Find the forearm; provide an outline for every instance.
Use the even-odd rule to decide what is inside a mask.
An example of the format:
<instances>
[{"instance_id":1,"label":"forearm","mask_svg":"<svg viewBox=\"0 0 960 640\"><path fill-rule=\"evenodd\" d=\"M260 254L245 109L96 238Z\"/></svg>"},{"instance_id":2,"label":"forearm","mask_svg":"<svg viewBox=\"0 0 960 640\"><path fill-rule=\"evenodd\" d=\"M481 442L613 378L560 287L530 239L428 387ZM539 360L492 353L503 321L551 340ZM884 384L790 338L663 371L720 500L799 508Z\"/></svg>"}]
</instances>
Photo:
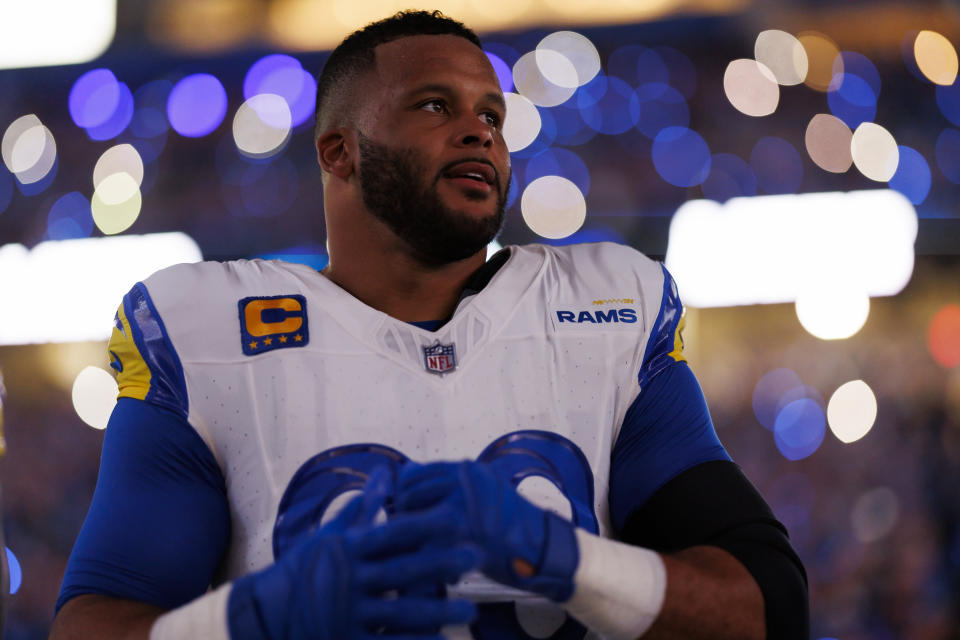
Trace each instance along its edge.
<instances>
[{"instance_id":1,"label":"forearm","mask_svg":"<svg viewBox=\"0 0 960 640\"><path fill-rule=\"evenodd\" d=\"M700 638L749 640L753 638L764 638L764 606L760 589L745 568L728 553L718 548L702 546L667 555L611 540L602 539L577 529L581 558L575 577L575 595L563 606L584 624L610 640L631 640L641 636L645 639L668 638L696 640Z\"/></svg>"},{"instance_id":2,"label":"forearm","mask_svg":"<svg viewBox=\"0 0 960 640\"><path fill-rule=\"evenodd\" d=\"M91 638L110 638L116 640L148 640L151 628L157 618L164 613L163 609L145 603L99 595L88 594L75 597L64 604L53 621L49 640L85 640Z\"/></svg>"}]
</instances>

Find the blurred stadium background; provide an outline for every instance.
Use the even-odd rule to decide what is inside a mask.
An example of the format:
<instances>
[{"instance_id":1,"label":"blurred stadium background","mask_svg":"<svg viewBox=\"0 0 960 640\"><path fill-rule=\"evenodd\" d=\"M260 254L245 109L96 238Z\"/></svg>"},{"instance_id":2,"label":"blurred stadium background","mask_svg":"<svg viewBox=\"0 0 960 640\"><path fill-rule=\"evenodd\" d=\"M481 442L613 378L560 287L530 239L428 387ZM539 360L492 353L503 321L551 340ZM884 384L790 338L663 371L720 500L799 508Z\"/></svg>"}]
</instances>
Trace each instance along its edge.
<instances>
[{"instance_id":1,"label":"blurred stadium background","mask_svg":"<svg viewBox=\"0 0 960 640\"><path fill-rule=\"evenodd\" d=\"M507 132L514 170L509 215L500 243L617 240L667 261L689 306L687 354L705 389L720 437L787 526L809 573L813 639L960 639L960 97L956 46L960 41L960 4L944 1L572 0L447 0L430 4L478 30L508 98ZM45 638L65 562L92 495L104 425L116 393L104 346L118 299L136 280L167 264L204 259L278 257L320 266L325 264L321 185L311 142L315 76L330 48L352 29L411 5L390 0L36 0L0 2L0 366L7 389L5 424L8 453L0 465L7 553L13 567L7 638Z\"/></svg>"}]
</instances>

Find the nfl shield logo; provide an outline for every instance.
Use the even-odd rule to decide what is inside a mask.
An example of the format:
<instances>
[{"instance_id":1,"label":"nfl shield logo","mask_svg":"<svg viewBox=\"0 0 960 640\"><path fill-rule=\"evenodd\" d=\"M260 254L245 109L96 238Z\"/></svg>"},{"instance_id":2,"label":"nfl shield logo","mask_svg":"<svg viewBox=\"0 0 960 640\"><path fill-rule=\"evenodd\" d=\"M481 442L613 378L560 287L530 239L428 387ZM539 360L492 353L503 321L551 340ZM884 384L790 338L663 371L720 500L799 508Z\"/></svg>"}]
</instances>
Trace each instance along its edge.
<instances>
[{"instance_id":1,"label":"nfl shield logo","mask_svg":"<svg viewBox=\"0 0 960 640\"><path fill-rule=\"evenodd\" d=\"M427 371L441 375L448 372L453 371L456 367L456 360L454 344L444 345L438 341L433 345L423 347L425 367Z\"/></svg>"}]
</instances>

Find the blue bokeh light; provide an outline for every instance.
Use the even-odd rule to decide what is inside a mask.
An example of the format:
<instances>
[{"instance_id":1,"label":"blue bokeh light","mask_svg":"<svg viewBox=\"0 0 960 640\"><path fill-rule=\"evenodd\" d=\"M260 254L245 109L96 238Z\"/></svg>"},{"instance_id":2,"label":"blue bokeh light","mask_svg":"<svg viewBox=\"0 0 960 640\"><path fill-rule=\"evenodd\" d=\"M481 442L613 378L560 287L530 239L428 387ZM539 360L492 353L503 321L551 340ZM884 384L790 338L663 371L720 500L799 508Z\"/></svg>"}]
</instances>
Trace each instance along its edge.
<instances>
[{"instance_id":1,"label":"blue bokeh light","mask_svg":"<svg viewBox=\"0 0 960 640\"><path fill-rule=\"evenodd\" d=\"M859 53L851 51L843 51L835 58L832 69L832 74L835 78L838 74L853 74L866 82L873 94L874 102L879 98L881 91L881 77L874 63L867 57Z\"/></svg>"},{"instance_id":2,"label":"blue bokeh light","mask_svg":"<svg viewBox=\"0 0 960 640\"><path fill-rule=\"evenodd\" d=\"M138 151L142 161L146 164L154 162L162 153L166 145L168 135L164 134L150 138L140 138L127 135L118 140L130 144Z\"/></svg>"},{"instance_id":3,"label":"blue bokeh light","mask_svg":"<svg viewBox=\"0 0 960 640\"><path fill-rule=\"evenodd\" d=\"M899 145L899 163L895 175L888 183L891 188L900 192L906 196L912 204L919 205L924 201L929 193L932 182L932 174L928 163L924 156L910 146Z\"/></svg>"},{"instance_id":4,"label":"blue bokeh light","mask_svg":"<svg viewBox=\"0 0 960 640\"><path fill-rule=\"evenodd\" d=\"M244 99L248 100L256 95L267 93L281 96L287 103L291 112L292 126L300 125L313 115L316 97L316 82L311 74L305 71L299 61L291 56L280 54L273 54L261 58L250 67L244 79L243 90Z\"/></svg>"},{"instance_id":5,"label":"blue bokeh light","mask_svg":"<svg viewBox=\"0 0 960 640\"><path fill-rule=\"evenodd\" d=\"M520 53L513 47L504 43L489 41L484 41L483 46L484 51L494 54L498 57L511 69L520 58Z\"/></svg>"},{"instance_id":6,"label":"blue bokeh light","mask_svg":"<svg viewBox=\"0 0 960 640\"><path fill-rule=\"evenodd\" d=\"M173 88L169 94L166 106L167 116L172 127L183 137L202 137L214 131L222 122L227 110L227 94L221 82L211 74L199 73L182 78Z\"/></svg>"},{"instance_id":7,"label":"blue bokeh light","mask_svg":"<svg viewBox=\"0 0 960 640\"><path fill-rule=\"evenodd\" d=\"M826 428L826 418L823 410L817 402L808 398L803 398L787 404L777 415L774 425L774 440L779 451L789 460L800 460L810 456L818 449L824 439Z\"/></svg>"},{"instance_id":8,"label":"blue bokeh light","mask_svg":"<svg viewBox=\"0 0 960 640\"><path fill-rule=\"evenodd\" d=\"M662 46L654 48L666 66L669 74L669 84L676 89L687 99L692 98L696 91L697 85L697 75L695 67L690 58L680 51L671 47Z\"/></svg>"},{"instance_id":9,"label":"blue bokeh light","mask_svg":"<svg viewBox=\"0 0 960 640\"><path fill-rule=\"evenodd\" d=\"M637 79L636 86L640 86L644 84L658 82L668 84L670 80L670 73L668 68L661 56L654 49L646 49L638 55L635 63L637 71Z\"/></svg>"},{"instance_id":10,"label":"blue bokeh light","mask_svg":"<svg viewBox=\"0 0 960 640\"><path fill-rule=\"evenodd\" d=\"M803 178L803 161L798 151L787 141L781 138L773 136L768 136L760 139L755 145L750 156L750 165L756 176L759 189L770 194L796 193L799 189Z\"/></svg>"},{"instance_id":11,"label":"blue bokeh light","mask_svg":"<svg viewBox=\"0 0 960 640\"><path fill-rule=\"evenodd\" d=\"M956 126L960 126L960 76L951 86L937 85L935 90L937 103L941 112L948 121Z\"/></svg>"},{"instance_id":12,"label":"blue bokeh light","mask_svg":"<svg viewBox=\"0 0 960 640\"><path fill-rule=\"evenodd\" d=\"M711 166L711 152L706 142L697 132L685 127L667 127L656 136L652 148L652 157L655 169L662 178L671 184L681 187L691 187L701 184L709 174Z\"/></svg>"},{"instance_id":13,"label":"blue bokeh light","mask_svg":"<svg viewBox=\"0 0 960 640\"><path fill-rule=\"evenodd\" d=\"M513 206L519 195L520 187L517 176L516 170L514 170L511 175L510 183L508 193L507 201L505 206L506 210Z\"/></svg>"},{"instance_id":14,"label":"blue bokeh light","mask_svg":"<svg viewBox=\"0 0 960 640\"><path fill-rule=\"evenodd\" d=\"M801 385L801 386L790 389L783 393L777 403L776 412L778 414L788 405L798 400L805 399L815 402L822 410L826 410L826 405L820 392L810 385Z\"/></svg>"},{"instance_id":15,"label":"blue bokeh light","mask_svg":"<svg viewBox=\"0 0 960 640\"><path fill-rule=\"evenodd\" d=\"M130 125L130 132L139 138L153 138L165 134L169 128L169 124L167 120L166 115L162 110L154 107L144 107L135 110Z\"/></svg>"},{"instance_id":16,"label":"blue bokeh light","mask_svg":"<svg viewBox=\"0 0 960 640\"><path fill-rule=\"evenodd\" d=\"M134 114L134 98L128 86L124 83L119 83L118 88L120 98L116 109L105 122L93 127L86 128L87 135L91 140L98 141L109 140L118 136L129 126Z\"/></svg>"},{"instance_id":17,"label":"blue bokeh light","mask_svg":"<svg viewBox=\"0 0 960 640\"><path fill-rule=\"evenodd\" d=\"M588 98L584 100L590 104L583 105L579 104L584 122L593 129L601 133L609 135L615 135L625 132L636 124L638 115L631 107L631 101L634 97L633 89L625 82L619 78L612 76L608 76L605 81L606 86L603 94L594 100Z\"/></svg>"},{"instance_id":18,"label":"blue bokeh light","mask_svg":"<svg viewBox=\"0 0 960 640\"><path fill-rule=\"evenodd\" d=\"M77 126L84 128L96 127L108 121L117 109L121 99L119 83L113 72L108 69L94 69L80 76L75 82L69 94L68 103L69 111L72 119Z\"/></svg>"},{"instance_id":19,"label":"blue bokeh light","mask_svg":"<svg viewBox=\"0 0 960 640\"><path fill-rule=\"evenodd\" d=\"M833 76L827 95L830 111L854 131L862 122L872 122L876 116L877 100L870 85L862 78L852 73L844 73Z\"/></svg>"},{"instance_id":20,"label":"blue bokeh light","mask_svg":"<svg viewBox=\"0 0 960 640\"><path fill-rule=\"evenodd\" d=\"M21 566L18 560L12 551L7 547L5 547L10 583L10 594L12 595L17 593L22 583L23 575Z\"/></svg>"},{"instance_id":21,"label":"blue bokeh light","mask_svg":"<svg viewBox=\"0 0 960 640\"><path fill-rule=\"evenodd\" d=\"M960 130L948 128L942 131L937 140L935 149L938 167L947 179L954 183L960 184Z\"/></svg>"},{"instance_id":22,"label":"blue bokeh light","mask_svg":"<svg viewBox=\"0 0 960 640\"><path fill-rule=\"evenodd\" d=\"M584 85L580 86L565 104L572 104L581 111L599 102L607 92L608 86L608 79L607 75L601 72Z\"/></svg>"},{"instance_id":23,"label":"blue bokeh light","mask_svg":"<svg viewBox=\"0 0 960 640\"><path fill-rule=\"evenodd\" d=\"M552 148L529 160L524 173L525 183L529 184L538 178L550 175L562 176L575 184L585 196L589 193L590 185L590 176L589 171L585 163L577 154L570 150L562 148Z\"/></svg>"},{"instance_id":24,"label":"blue bokeh light","mask_svg":"<svg viewBox=\"0 0 960 640\"><path fill-rule=\"evenodd\" d=\"M94 224L90 203L85 196L75 190L58 198L51 207L47 217L47 227L46 238L52 240L63 240L89 237L93 230Z\"/></svg>"},{"instance_id":25,"label":"blue bokeh light","mask_svg":"<svg viewBox=\"0 0 960 640\"><path fill-rule=\"evenodd\" d=\"M754 196L757 192L757 179L753 170L747 162L734 154L722 153L712 155L711 172L701 186L704 197L720 202L724 202L732 197Z\"/></svg>"},{"instance_id":26,"label":"blue bokeh light","mask_svg":"<svg viewBox=\"0 0 960 640\"><path fill-rule=\"evenodd\" d=\"M552 109L550 112L555 121L557 129L555 143L571 146L579 146L591 140L598 135L596 131L588 126L584 121L580 111L574 102L569 101Z\"/></svg>"},{"instance_id":27,"label":"blue bokeh light","mask_svg":"<svg viewBox=\"0 0 960 640\"><path fill-rule=\"evenodd\" d=\"M501 91L505 93L513 91L514 85L511 67L498 55L488 51L485 52L497 76Z\"/></svg>"},{"instance_id":28,"label":"blue bokeh light","mask_svg":"<svg viewBox=\"0 0 960 640\"><path fill-rule=\"evenodd\" d=\"M0 165L0 214L2 214L7 208L12 200L14 190L13 177L6 168L5 166Z\"/></svg>"},{"instance_id":29,"label":"blue bokeh light","mask_svg":"<svg viewBox=\"0 0 960 640\"><path fill-rule=\"evenodd\" d=\"M777 368L763 375L755 386L752 398L752 405L755 416L760 424L769 429L773 429L777 415L780 399L787 393L794 389L803 387L803 382L795 372L787 368Z\"/></svg>"},{"instance_id":30,"label":"blue bokeh light","mask_svg":"<svg viewBox=\"0 0 960 640\"><path fill-rule=\"evenodd\" d=\"M627 45L616 48L608 57L605 67L607 72L623 79L634 86L639 85L638 59L648 48L638 45ZM658 67L660 74L656 81L667 82L670 76L664 64Z\"/></svg>"},{"instance_id":31,"label":"blue bokeh light","mask_svg":"<svg viewBox=\"0 0 960 640\"><path fill-rule=\"evenodd\" d=\"M633 94L630 106L635 118L637 129L650 139L654 139L660 131L668 127L688 127L690 122L690 115L688 106L682 94L674 88L658 81L641 85Z\"/></svg>"}]
</instances>

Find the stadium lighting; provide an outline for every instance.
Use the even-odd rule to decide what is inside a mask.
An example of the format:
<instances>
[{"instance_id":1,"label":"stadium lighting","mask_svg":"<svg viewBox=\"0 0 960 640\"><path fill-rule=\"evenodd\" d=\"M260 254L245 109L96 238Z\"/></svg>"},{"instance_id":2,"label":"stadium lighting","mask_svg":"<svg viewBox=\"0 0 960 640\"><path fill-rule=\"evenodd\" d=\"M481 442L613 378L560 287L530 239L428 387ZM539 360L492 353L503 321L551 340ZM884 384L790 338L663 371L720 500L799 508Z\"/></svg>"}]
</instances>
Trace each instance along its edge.
<instances>
[{"instance_id":1,"label":"stadium lighting","mask_svg":"<svg viewBox=\"0 0 960 640\"><path fill-rule=\"evenodd\" d=\"M109 46L114 38L116 27L116 0L32 0L0 2L0 69L86 63L100 56Z\"/></svg>"},{"instance_id":2,"label":"stadium lighting","mask_svg":"<svg viewBox=\"0 0 960 640\"><path fill-rule=\"evenodd\" d=\"M0 245L0 300L6 301L0 307L0 345L105 340L109 338L114 314L124 294L137 282L157 270L174 264L200 261L201 253L194 240L182 232L42 242L30 250L19 244Z\"/></svg>"},{"instance_id":3,"label":"stadium lighting","mask_svg":"<svg viewBox=\"0 0 960 640\"><path fill-rule=\"evenodd\" d=\"M915 210L905 196L893 190L872 190L844 193L837 192L734 198L723 204L707 200L690 201L681 206L672 219L665 263L677 282L682 298L693 308L793 302L813 292L858 291L870 296L891 296L904 289L912 274L918 221Z\"/></svg>"}]
</instances>

